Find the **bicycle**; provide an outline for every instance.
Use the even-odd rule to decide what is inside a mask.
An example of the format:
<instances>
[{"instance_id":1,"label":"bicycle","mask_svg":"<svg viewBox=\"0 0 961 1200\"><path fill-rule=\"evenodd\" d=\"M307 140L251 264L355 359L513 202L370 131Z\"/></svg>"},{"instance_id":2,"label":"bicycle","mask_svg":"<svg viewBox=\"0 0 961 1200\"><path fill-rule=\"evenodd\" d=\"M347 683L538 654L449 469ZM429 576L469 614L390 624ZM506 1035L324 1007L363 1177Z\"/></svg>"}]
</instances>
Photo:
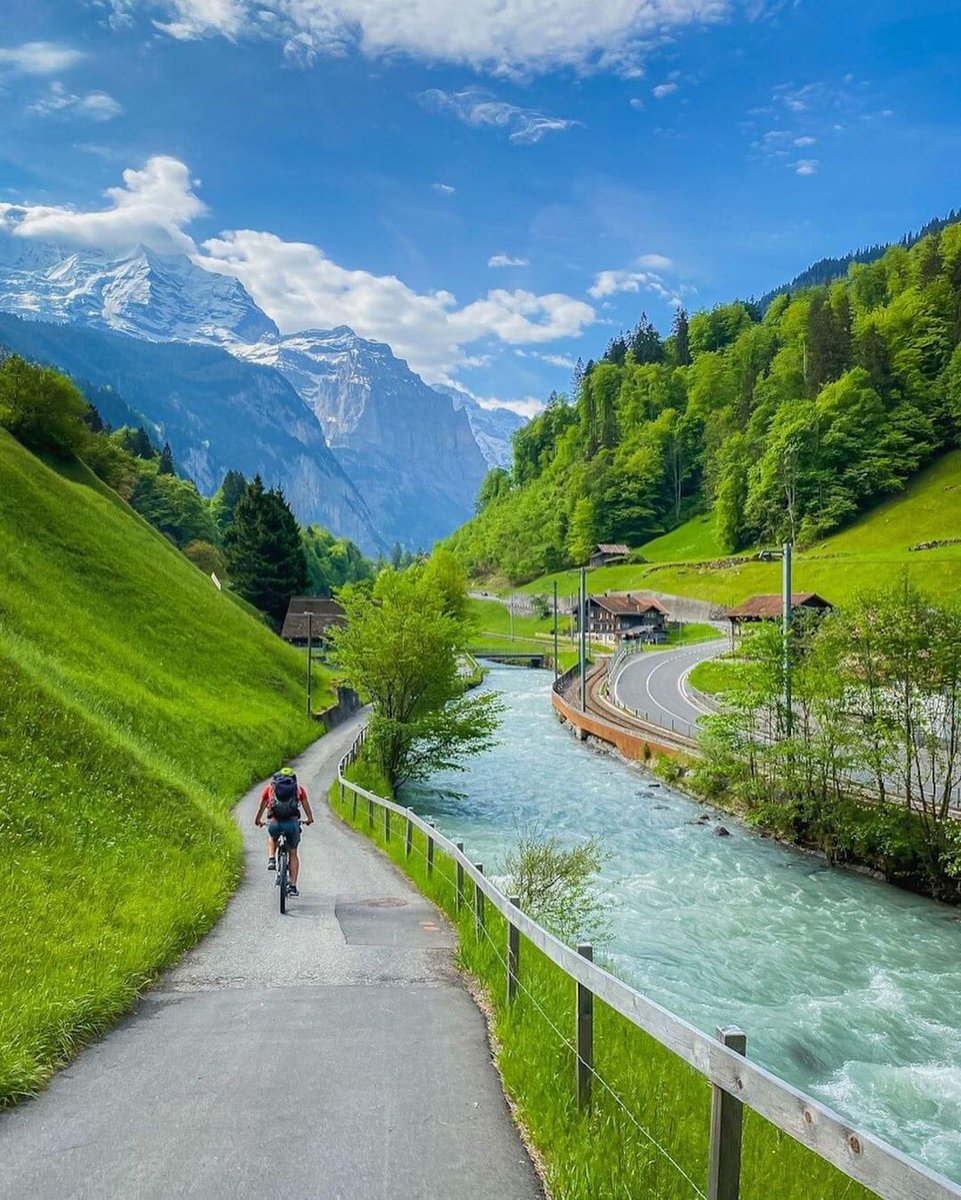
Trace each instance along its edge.
<instances>
[{"instance_id":1,"label":"bicycle","mask_svg":"<svg viewBox=\"0 0 961 1200\"><path fill-rule=\"evenodd\" d=\"M282 915L286 914L289 895L289 851L287 845L287 834L281 833L276 840L276 885L279 889L279 910ZM302 829L304 822L300 822Z\"/></svg>"}]
</instances>

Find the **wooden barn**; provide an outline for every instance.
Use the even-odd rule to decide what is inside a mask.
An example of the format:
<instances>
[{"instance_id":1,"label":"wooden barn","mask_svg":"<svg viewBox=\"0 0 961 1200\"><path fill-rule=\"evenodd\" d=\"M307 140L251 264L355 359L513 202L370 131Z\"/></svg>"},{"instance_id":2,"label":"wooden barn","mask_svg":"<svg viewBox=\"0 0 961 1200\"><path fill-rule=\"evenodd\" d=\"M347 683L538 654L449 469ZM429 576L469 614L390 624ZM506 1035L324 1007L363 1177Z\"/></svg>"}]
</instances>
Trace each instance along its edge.
<instances>
[{"instance_id":1,"label":"wooden barn","mask_svg":"<svg viewBox=\"0 0 961 1200\"><path fill-rule=\"evenodd\" d=\"M626 560L630 553L630 548L623 544L614 544L606 543L597 545L591 555L589 562L590 567L595 568Z\"/></svg>"},{"instance_id":2,"label":"wooden barn","mask_svg":"<svg viewBox=\"0 0 961 1200\"><path fill-rule=\"evenodd\" d=\"M308 614L310 614L310 631L314 645L319 645L329 640L329 630L335 626L342 626L346 624L345 612L339 602L331 598L300 596L291 598L281 632L281 637L293 645L306 646L308 639Z\"/></svg>"},{"instance_id":3,"label":"wooden barn","mask_svg":"<svg viewBox=\"0 0 961 1200\"><path fill-rule=\"evenodd\" d=\"M755 596L729 612L727 616L731 623L732 638L741 634L745 624L753 624L763 621L781 621L783 613L783 599L781 594ZM791 602L792 614L803 611L828 612L834 605L817 593L792 593Z\"/></svg>"}]
</instances>

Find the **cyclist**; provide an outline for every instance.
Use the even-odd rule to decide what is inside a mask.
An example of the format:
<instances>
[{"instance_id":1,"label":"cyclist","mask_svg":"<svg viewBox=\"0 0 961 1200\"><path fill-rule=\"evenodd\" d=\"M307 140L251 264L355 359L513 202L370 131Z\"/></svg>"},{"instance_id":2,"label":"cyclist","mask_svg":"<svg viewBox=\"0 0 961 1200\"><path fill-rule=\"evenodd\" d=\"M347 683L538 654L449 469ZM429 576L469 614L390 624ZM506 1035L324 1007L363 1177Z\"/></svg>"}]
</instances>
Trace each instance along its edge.
<instances>
[{"instance_id":1,"label":"cyclist","mask_svg":"<svg viewBox=\"0 0 961 1200\"><path fill-rule=\"evenodd\" d=\"M311 825L314 819L306 789L299 785L294 770L287 767L280 770L262 792L255 821L256 827L263 827L265 810L267 815L268 845L268 871L276 870L276 842L281 834L286 835L286 843L289 851L290 871L289 895L298 896L297 882L299 874L299 860L298 849L301 833L301 809L305 815L307 825Z\"/></svg>"}]
</instances>

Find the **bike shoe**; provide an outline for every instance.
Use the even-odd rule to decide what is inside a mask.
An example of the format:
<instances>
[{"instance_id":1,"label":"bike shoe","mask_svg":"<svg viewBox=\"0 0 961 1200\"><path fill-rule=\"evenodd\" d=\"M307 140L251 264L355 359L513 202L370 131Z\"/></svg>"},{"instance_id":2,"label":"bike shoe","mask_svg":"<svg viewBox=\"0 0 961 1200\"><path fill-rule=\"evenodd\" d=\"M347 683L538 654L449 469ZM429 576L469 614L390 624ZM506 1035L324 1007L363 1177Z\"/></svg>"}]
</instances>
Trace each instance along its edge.
<instances>
[{"instance_id":1,"label":"bike shoe","mask_svg":"<svg viewBox=\"0 0 961 1200\"><path fill-rule=\"evenodd\" d=\"M267 871L276 871L276 861L275 857L269 857L267 864Z\"/></svg>"},{"instance_id":2,"label":"bike shoe","mask_svg":"<svg viewBox=\"0 0 961 1200\"><path fill-rule=\"evenodd\" d=\"M288 894L295 897L300 895L298 889L293 883L288 886Z\"/></svg>"}]
</instances>

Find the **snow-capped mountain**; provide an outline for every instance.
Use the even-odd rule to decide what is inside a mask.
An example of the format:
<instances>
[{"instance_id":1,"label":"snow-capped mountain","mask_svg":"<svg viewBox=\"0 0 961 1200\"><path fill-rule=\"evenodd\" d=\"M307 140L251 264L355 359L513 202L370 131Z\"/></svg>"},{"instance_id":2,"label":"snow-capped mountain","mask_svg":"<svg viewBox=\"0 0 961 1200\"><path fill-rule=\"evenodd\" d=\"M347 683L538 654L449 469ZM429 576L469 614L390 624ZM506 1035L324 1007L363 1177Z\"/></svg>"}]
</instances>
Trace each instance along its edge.
<instances>
[{"instance_id":1,"label":"snow-capped mountain","mask_svg":"<svg viewBox=\"0 0 961 1200\"><path fill-rule=\"evenodd\" d=\"M202 342L228 346L235 341L249 342L278 332L274 322L256 305L239 280L202 269L184 255L161 256L142 246L118 258L94 249L76 251L0 232L0 309L36 319L78 323L93 328L110 329L152 341Z\"/></svg>"},{"instance_id":2,"label":"snow-capped mountain","mask_svg":"<svg viewBox=\"0 0 961 1200\"><path fill-rule=\"evenodd\" d=\"M328 443L365 498L386 538L415 547L428 547L469 518L487 466L466 414L455 409L449 398L425 384L386 344L361 338L345 325L329 331L314 330L263 339L253 345L232 345L232 352L245 360L277 368L312 409L323 428Z\"/></svg>"},{"instance_id":3,"label":"snow-capped mountain","mask_svg":"<svg viewBox=\"0 0 961 1200\"><path fill-rule=\"evenodd\" d=\"M396 541L411 547L429 547L472 515L475 497L489 464L509 462L509 437L521 420L508 412L483 410L465 392L433 390L384 344L363 339L346 327L282 335L237 279L207 270L185 255L161 255L143 246L120 255L89 248L78 250L15 235L0 205L0 310L44 325L48 360L76 373L78 362L89 364L86 379L111 386L158 427L178 430L171 440L179 460L205 491L215 489L222 464L260 473L272 477L294 438L298 455L316 456L319 470L316 482L306 464L287 491L300 518L326 522L334 531L361 538L367 550ZM192 357L187 372L175 354L149 353L144 373L135 370L125 342L105 337L99 348L102 361L72 345L57 356L58 328L66 345L70 326L157 344L205 344L242 361L249 374ZM320 477L329 476L330 452L355 489L336 484L337 504L325 505ZM176 384L165 391L148 377L150 369L169 370ZM215 398L205 386L204 370L216 373L221 381ZM237 428L229 428L230 394L236 395ZM11 333L22 344L34 341L14 324ZM255 409L266 402L279 406L273 415Z\"/></svg>"},{"instance_id":4,"label":"snow-capped mountain","mask_svg":"<svg viewBox=\"0 0 961 1200\"><path fill-rule=\"evenodd\" d=\"M504 407L486 408L467 392L459 388L445 385L435 385L435 390L449 397L455 409L465 411L475 439L489 468L497 467L510 469L513 459L512 435L527 423L527 419Z\"/></svg>"}]
</instances>

